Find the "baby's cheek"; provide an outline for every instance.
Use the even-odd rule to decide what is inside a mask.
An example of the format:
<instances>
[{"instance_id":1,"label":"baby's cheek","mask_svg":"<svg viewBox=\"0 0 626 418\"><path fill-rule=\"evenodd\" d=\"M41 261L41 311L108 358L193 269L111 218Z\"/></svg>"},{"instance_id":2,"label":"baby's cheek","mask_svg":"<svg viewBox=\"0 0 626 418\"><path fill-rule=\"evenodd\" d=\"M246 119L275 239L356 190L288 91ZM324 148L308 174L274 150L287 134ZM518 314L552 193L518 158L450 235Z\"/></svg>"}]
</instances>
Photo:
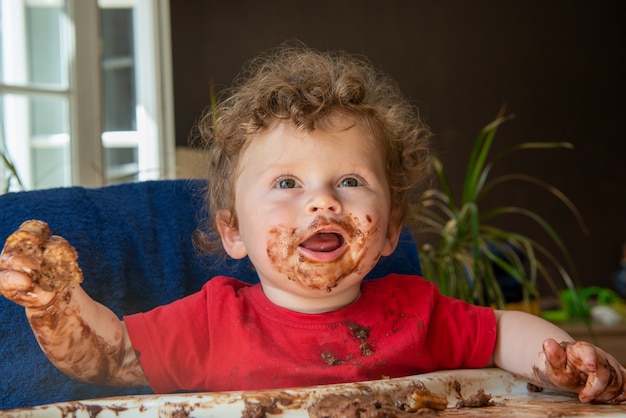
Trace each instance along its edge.
<instances>
[{"instance_id":1,"label":"baby's cheek","mask_svg":"<svg viewBox=\"0 0 626 418\"><path fill-rule=\"evenodd\" d=\"M288 260L296 255L298 244L298 235L297 230L283 225L273 227L269 232L269 238L267 244L267 253L270 263L276 268L287 263Z\"/></svg>"}]
</instances>

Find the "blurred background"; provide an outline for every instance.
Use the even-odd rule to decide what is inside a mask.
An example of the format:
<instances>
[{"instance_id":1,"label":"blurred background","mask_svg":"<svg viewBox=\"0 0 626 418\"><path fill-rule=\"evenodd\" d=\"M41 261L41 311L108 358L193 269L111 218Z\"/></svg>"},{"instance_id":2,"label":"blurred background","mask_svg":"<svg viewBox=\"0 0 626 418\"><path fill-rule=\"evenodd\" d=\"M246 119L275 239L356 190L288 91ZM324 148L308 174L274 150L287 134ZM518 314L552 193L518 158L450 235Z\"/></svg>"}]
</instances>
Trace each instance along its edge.
<instances>
[{"instance_id":1,"label":"blurred background","mask_svg":"<svg viewBox=\"0 0 626 418\"><path fill-rule=\"evenodd\" d=\"M497 191L494 203L530 207L546 218L565 240L583 283L613 288L612 274L618 270L626 235L626 48L626 2L605 0L595 2L559 0L549 2L529 0L428 1L320 0L313 3L285 1L260 2L249 0L226 2L179 0L170 2L171 18L175 125L177 146L186 146L191 127L209 100L209 80L213 79L217 90L229 85L243 64L260 52L294 38L318 49L342 49L368 56L375 65L395 78L435 134L434 143L448 173L453 188L460 190L471 148L481 128L495 118L502 105L515 117L500 128L494 147L495 152L524 141L567 141L574 144L574 150L529 151L520 153L499 162L495 169L500 172L522 172L539 177L563 191L577 205L590 231L585 235L572 215L558 200L535 186L514 183ZM542 241L539 230L513 217L507 222Z\"/></svg>"},{"instance_id":2,"label":"blurred background","mask_svg":"<svg viewBox=\"0 0 626 418\"><path fill-rule=\"evenodd\" d=\"M0 151L7 160L0 160L0 184L5 192L74 185L93 187L120 182L203 175L201 153L188 142L195 122L209 102L210 80L218 91L230 85L244 63L258 54L293 38L319 49L341 49L365 55L378 67L395 79L434 133L434 143L455 191L460 191L470 150L481 128L494 119L502 106L516 116L499 128L494 153L524 141L569 141L575 149L519 152L499 162L493 174L523 172L555 185L573 201L583 216L590 232L585 234L569 211L555 198L537 187L513 183L496 191L484 204L515 205L530 208L545 217L561 235L574 259L582 284L614 288L612 276L619 268L626 235L626 23L626 2L619 0L582 1L578 0L445 0L320 0L313 2L239 0L224 2L208 0L0 0ZM513 217L505 221L544 242L537 227Z\"/></svg>"}]
</instances>

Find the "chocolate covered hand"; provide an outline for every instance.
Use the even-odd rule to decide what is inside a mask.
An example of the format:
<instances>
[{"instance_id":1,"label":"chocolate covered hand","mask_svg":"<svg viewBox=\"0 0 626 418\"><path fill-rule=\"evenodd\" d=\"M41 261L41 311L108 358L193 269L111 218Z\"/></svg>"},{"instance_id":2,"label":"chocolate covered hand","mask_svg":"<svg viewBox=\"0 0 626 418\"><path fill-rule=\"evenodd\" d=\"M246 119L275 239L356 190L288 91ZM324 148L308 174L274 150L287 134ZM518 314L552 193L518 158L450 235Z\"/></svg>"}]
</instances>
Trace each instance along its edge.
<instances>
[{"instance_id":1,"label":"chocolate covered hand","mask_svg":"<svg viewBox=\"0 0 626 418\"><path fill-rule=\"evenodd\" d=\"M552 339L547 339L543 344L543 350L545 354L545 372L536 372L538 378L550 386L577 393L581 402L604 402L619 403L626 400L626 369L612 356L595 346L587 342L566 342L558 343Z\"/></svg>"},{"instance_id":2,"label":"chocolate covered hand","mask_svg":"<svg viewBox=\"0 0 626 418\"><path fill-rule=\"evenodd\" d=\"M7 239L0 258L0 294L13 301L27 308L44 308L50 305L58 293L68 288L73 287L82 282L83 274L77 262L78 256L74 248L62 237L52 235L48 226L45 222L34 220L25 222L11 235Z\"/></svg>"}]
</instances>

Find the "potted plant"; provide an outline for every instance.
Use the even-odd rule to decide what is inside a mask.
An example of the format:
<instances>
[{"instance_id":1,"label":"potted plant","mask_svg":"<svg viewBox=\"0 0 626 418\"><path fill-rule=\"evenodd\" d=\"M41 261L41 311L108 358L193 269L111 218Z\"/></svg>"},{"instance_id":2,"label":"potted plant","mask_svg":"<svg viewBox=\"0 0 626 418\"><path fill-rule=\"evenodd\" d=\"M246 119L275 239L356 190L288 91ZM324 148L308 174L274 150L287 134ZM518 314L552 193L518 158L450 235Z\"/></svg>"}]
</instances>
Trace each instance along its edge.
<instances>
[{"instance_id":1,"label":"potted plant","mask_svg":"<svg viewBox=\"0 0 626 418\"><path fill-rule=\"evenodd\" d=\"M496 271L502 272L515 280L523 293L522 305L524 310L537 313L536 302L539 298L537 284L539 279L544 279L551 288L557 292L559 287L552 271L556 271L567 288L575 291L576 285L572 273L574 267L565 244L547 220L532 210L516 206L501 206L493 208L485 208L481 205L485 197L497 186L514 181L522 181L536 185L548 191L574 214L582 229L587 230L580 214L572 202L559 190L544 181L530 175L517 173L492 176L492 169L495 163L506 155L523 150L536 150L558 148L572 148L571 143L561 142L521 143L491 158L491 149L498 127L510 118L502 110L495 120L483 128L477 138L470 155L460 201L454 197L443 166L440 160L434 159L434 167L441 187L427 190L421 198L422 209L416 214L421 233L434 234L437 242L424 244L419 252L424 277L436 283L442 293L477 304L504 309L507 305ZM522 233L495 226L494 221L508 215L522 216L539 225L556 245L561 254L559 259L537 241ZM560 258L565 260L567 266L561 265Z\"/></svg>"}]
</instances>

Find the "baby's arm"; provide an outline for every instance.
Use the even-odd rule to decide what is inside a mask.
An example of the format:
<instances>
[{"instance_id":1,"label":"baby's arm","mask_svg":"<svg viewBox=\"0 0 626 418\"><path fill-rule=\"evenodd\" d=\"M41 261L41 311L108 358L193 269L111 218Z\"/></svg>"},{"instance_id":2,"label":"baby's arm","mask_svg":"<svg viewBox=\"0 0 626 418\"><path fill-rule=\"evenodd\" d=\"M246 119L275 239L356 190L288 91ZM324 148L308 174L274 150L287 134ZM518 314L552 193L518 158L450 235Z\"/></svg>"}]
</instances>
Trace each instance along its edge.
<instances>
[{"instance_id":1,"label":"baby's arm","mask_svg":"<svg viewBox=\"0 0 626 418\"><path fill-rule=\"evenodd\" d=\"M536 316L517 311L496 311L497 323L497 339L493 359L495 365L520 376L540 387L576 392L582 402L611 402L618 403L626 400L626 369L612 356L587 342L576 342L565 332L555 325Z\"/></svg>"},{"instance_id":2,"label":"baby's arm","mask_svg":"<svg viewBox=\"0 0 626 418\"><path fill-rule=\"evenodd\" d=\"M75 379L92 383L128 386L139 386L148 384L124 325L112 311L91 299L75 281L67 281L60 277L55 278L46 272L47 255L42 255L48 241L51 248L60 242L67 244L62 238L49 236L31 227L31 231L17 231L28 236L25 246L19 246L9 239L0 258L0 294L16 303L25 307L28 320L41 347L52 363L62 371ZM82 273L79 268L66 268L72 262L65 259L65 265L54 271L77 277L82 281Z\"/></svg>"}]
</instances>

